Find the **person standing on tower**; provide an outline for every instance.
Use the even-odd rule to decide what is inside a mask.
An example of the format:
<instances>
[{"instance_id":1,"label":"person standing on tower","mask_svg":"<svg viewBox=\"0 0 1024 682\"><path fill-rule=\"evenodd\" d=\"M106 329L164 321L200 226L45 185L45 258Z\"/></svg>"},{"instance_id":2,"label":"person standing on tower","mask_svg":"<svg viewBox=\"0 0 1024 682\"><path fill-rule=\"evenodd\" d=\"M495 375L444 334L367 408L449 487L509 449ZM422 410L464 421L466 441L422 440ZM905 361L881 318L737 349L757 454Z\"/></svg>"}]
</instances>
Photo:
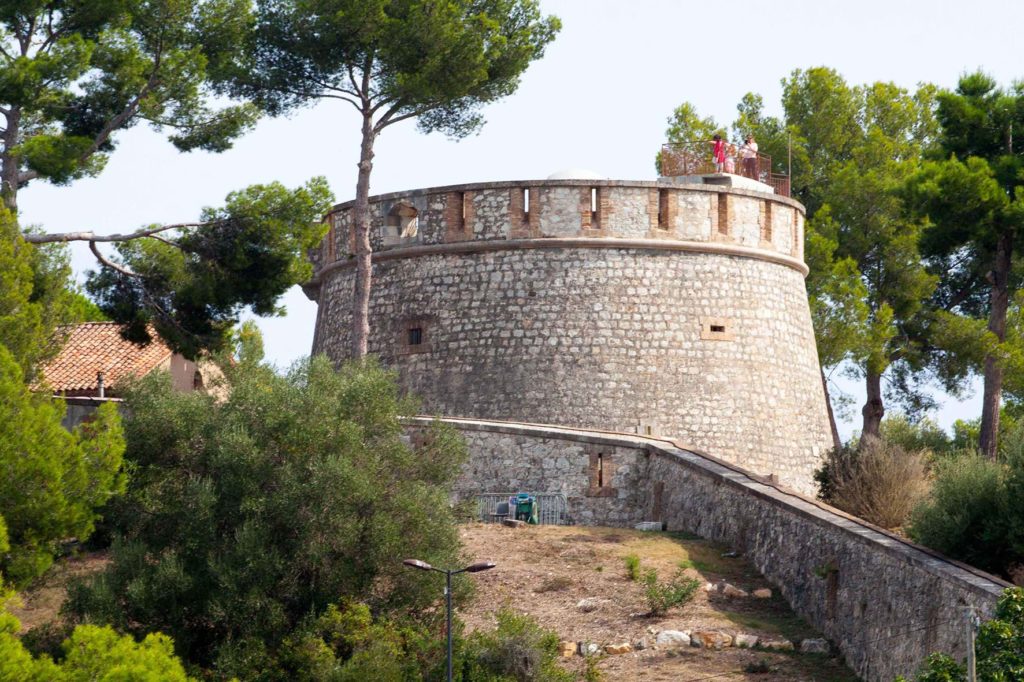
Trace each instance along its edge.
<instances>
[{"instance_id":1,"label":"person standing on tower","mask_svg":"<svg viewBox=\"0 0 1024 682\"><path fill-rule=\"evenodd\" d=\"M744 144L741 149L742 157L742 167L743 175L752 179L757 179L757 166L758 146L752 134L747 136Z\"/></svg>"},{"instance_id":2,"label":"person standing on tower","mask_svg":"<svg viewBox=\"0 0 1024 682\"><path fill-rule=\"evenodd\" d=\"M716 133L713 137L713 160L715 167L715 172L720 173L722 172L725 162L725 148L726 144L722 139L720 134Z\"/></svg>"}]
</instances>

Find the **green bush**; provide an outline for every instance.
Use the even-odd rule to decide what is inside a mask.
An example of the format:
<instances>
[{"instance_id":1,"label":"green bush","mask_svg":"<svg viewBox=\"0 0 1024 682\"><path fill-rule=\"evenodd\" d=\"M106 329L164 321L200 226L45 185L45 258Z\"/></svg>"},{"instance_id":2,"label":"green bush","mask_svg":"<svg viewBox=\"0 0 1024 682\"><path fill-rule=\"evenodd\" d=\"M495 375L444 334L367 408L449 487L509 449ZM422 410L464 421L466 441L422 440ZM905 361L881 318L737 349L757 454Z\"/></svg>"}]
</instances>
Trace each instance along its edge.
<instances>
[{"instance_id":1,"label":"green bush","mask_svg":"<svg viewBox=\"0 0 1024 682\"><path fill-rule=\"evenodd\" d=\"M1007 496L1005 465L986 459L975 452L941 460L934 465L934 479L930 496L912 513L908 532L914 540L949 556L994 573L1004 573L1012 561L1011 548L1007 545L1006 523L1011 503Z\"/></svg>"},{"instance_id":2,"label":"green bush","mask_svg":"<svg viewBox=\"0 0 1024 682\"><path fill-rule=\"evenodd\" d=\"M259 679L291 679L280 660L288 642L333 605L347 599L364 603L381 619L404 613L415 613L423 625L443 619L437 575L403 567L402 558L415 557L444 567L459 564L458 534L448 504L450 487L466 454L457 432L438 424L425 431L415 450L407 444L397 415L415 413L415 405L400 397L393 375L371 362L335 370L325 358L315 358L282 377L259 365L233 373L230 396L222 402L201 393L175 393L166 377L148 377L127 396L131 417L125 424L133 480L115 515L123 524L113 544L111 566L94 580L69 590L69 615L105 623L138 636L159 630L172 636L183 659L223 677L246 677L260 669ZM460 581L457 599L465 593L466 582Z\"/></svg>"},{"instance_id":3,"label":"green bush","mask_svg":"<svg viewBox=\"0 0 1024 682\"><path fill-rule=\"evenodd\" d=\"M687 578L682 570L678 570L668 582L662 583L658 581L658 575L656 569L649 569L644 574L644 594L651 615L656 616L664 615L671 608L684 604L692 599L700 585L700 581L691 578Z\"/></svg>"},{"instance_id":4,"label":"green bush","mask_svg":"<svg viewBox=\"0 0 1024 682\"><path fill-rule=\"evenodd\" d=\"M1005 590L997 605L994 619L982 624L976 638L976 665L977 679L996 682L1024 679L1024 589L1014 588ZM945 654L931 654L915 678L916 682L967 682L966 667ZM905 682L904 678L899 677L896 682Z\"/></svg>"},{"instance_id":5,"label":"green bush","mask_svg":"<svg viewBox=\"0 0 1024 682\"><path fill-rule=\"evenodd\" d=\"M631 581L638 581L641 576L641 561L638 555L630 554L625 557L624 560L627 578Z\"/></svg>"},{"instance_id":6,"label":"green bush","mask_svg":"<svg viewBox=\"0 0 1024 682\"><path fill-rule=\"evenodd\" d=\"M559 639L556 633L542 629L530 616L517 614L506 606L497 613L497 628L491 632L476 632L467 639L462 655L462 681L467 682L569 682L574 677L558 665Z\"/></svg>"}]
</instances>

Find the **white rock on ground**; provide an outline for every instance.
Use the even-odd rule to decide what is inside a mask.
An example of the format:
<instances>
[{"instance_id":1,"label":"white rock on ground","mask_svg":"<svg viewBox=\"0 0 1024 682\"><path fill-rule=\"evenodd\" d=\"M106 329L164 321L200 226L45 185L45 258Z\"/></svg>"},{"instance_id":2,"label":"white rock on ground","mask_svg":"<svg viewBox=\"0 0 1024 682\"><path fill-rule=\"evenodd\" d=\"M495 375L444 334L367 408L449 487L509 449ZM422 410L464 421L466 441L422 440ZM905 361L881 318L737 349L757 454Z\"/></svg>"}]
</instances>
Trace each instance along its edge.
<instances>
[{"instance_id":1,"label":"white rock on ground","mask_svg":"<svg viewBox=\"0 0 1024 682\"><path fill-rule=\"evenodd\" d=\"M690 646L690 637L688 633L676 630L664 630L657 634L655 642L657 646L677 647Z\"/></svg>"},{"instance_id":2,"label":"white rock on ground","mask_svg":"<svg viewBox=\"0 0 1024 682\"><path fill-rule=\"evenodd\" d=\"M744 648L753 648L759 643L759 636L742 633L738 633L734 639L734 646Z\"/></svg>"}]
</instances>

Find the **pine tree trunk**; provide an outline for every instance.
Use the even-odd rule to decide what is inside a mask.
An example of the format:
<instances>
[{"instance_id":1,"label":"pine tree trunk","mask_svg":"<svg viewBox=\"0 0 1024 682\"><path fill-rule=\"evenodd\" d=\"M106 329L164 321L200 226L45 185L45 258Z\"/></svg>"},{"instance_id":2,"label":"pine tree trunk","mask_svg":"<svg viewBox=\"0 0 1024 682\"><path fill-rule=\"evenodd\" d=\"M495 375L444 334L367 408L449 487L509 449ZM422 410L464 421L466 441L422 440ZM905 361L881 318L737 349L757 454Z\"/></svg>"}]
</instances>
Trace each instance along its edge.
<instances>
[{"instance_id":1,"label":"pine tree trunk","mask_svg":"<svg viewBox=\"0 0 1024 682\"><path fill-rule=\"evenodd\" d=\"M820 371L825 400L830 426L834 449L840 449L842 445L837 426L834 413L830 399L830 393L823 367Z\"/></svg>"},{"instance_id":2,"label":"pine tree trunk","mask_svg":"<svg viewBox=\"0 0 1024 682\"><path fill-rule=\"evenodd\" d=\"M991 459L995 459L997 453L1000 410L1003 378L1003 368L996 357L989 355L985 357L982 417L979 438L979 448L983 454ZM1008 232L1001 235L998 241L994 266L991 277L990 308L988 328L1001 342L1005 340L1007 310L1009 297L1008 278L1010 272L1013 243L1012 235Z\"/></svg>"},{"instance_id":3,"label":"pine tree trunk","mask_svg":"<svg viewBox=\"0 0 1024 682\"><path fill-rule=\"evenodd\" d=\"M862 432L862 441L865 436L871 436L876 438L880 437L880 424L885 412L881 388L881 373L868 370L865 379L867 398L862 410L863 421Z\"/></svg>"},{"instance_id":4,"label":"pine tree trunk","mask_svg":"<svg viewBox=\"0 0 1024 682\"><path fill-rule=\"evenodd\" d=\"M20 169L19 158L10 151L16 146L20 132L20 109L13 106L6 116L6 127L2 137L3 151L0 157L0 195L6 208L13 213L17 213L17 194L19 186L18 180Z\"/></svg>"},{"instance_id":5,"label":"pine tree trunk","mask_svg":"<svg viewBox=\"0 0 1024 682\"><path fill-rule=\"evenodd\" d=\"M372 274L372 253L369 234L371 225L369 209L369 192L375 133L373 126L372 114L366 112L363 116L362 136L356 195L353 210L353 223L356 265L356 273L354 287L351 337L353 358L361 359L368 354L369 320L369 304Z\"/></svg>"}]
</instances>

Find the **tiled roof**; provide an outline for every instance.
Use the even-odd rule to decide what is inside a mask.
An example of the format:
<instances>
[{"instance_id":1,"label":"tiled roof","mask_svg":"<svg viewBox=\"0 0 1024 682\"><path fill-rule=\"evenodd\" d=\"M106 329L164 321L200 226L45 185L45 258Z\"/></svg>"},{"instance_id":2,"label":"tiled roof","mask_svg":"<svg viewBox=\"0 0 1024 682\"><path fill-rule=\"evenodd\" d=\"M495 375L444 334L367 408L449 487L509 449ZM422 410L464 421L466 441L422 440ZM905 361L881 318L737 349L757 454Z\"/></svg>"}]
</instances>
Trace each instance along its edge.
<instances>
[{"instance_id":1,"label":"tiled roof","mask_svg":"<svg viewBox=\"0 0 1024 682\"><path fill-rule=\"evenodd\" d=\"M155 336L147 346L139 346L122 338L120 334L121 326L116 323L85 323L60 327L57 333L67 335L60 353L40 368L43 379L55 393L97 390L97 373L103 371L105 390L114 390L120 381L131 376L143 376L151 371L172 354L171 350Z\"/></svg>"}]
</instances>

